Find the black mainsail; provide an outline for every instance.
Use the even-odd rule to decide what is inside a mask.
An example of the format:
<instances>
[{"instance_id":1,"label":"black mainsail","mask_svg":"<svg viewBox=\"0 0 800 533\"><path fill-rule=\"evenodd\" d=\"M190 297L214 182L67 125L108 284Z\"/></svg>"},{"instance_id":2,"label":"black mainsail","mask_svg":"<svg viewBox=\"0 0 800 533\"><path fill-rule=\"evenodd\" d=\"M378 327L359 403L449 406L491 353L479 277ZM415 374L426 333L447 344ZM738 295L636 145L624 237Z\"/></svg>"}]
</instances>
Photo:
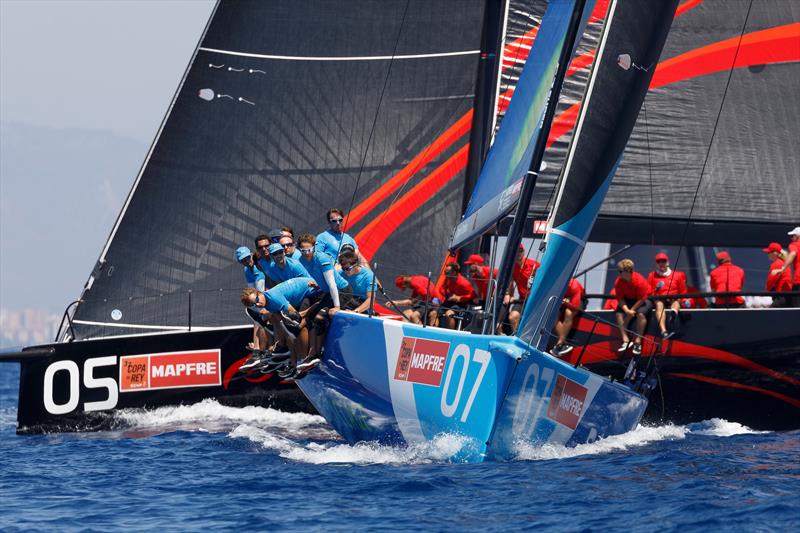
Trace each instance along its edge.
<instances>
[{"instance_id":1,"label":"black mainsail","mask_svg":"<svg viewBox=\"0 0 800 533\"><path fill-rule=\"evenodd\" d=\"M326 228L324 211L333 206L348 210L346 224L367 258L393 267L378 273L386 278L411 271L438 269L448 235L434 229L452 227L460 212L485 3L475 0L411 0L389 4L377 0L292 2L222 1L218 4L119 219L85 289L73 319L77 338L161 330L229 326L243 322L236 294L243 284L240 266L233 261L232 250L269 229L287 224L299 232L317 233Z\"/></svg>"}]
</instances>

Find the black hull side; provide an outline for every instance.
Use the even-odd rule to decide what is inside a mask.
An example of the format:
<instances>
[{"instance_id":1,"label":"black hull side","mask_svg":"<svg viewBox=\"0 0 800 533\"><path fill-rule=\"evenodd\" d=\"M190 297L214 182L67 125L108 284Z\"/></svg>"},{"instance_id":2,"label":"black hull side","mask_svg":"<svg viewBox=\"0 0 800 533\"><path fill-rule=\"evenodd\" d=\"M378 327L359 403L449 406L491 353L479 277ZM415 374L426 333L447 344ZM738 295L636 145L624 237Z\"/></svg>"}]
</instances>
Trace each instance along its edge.
<instances>
[{"instance_id":1,"label":"black hull side","mask_svg":"<svg viewBox=\"0 0 800 533\"><path fill-rule=\"evenodd\" d=\"M195 403L210 398L231 406L257 405L289 411L316 412L294 384L282 381L277 375L243 374L237 370L248 356L245 346L251 340L252 327L122 337L40 346L25 351L17 358L21 363L17 434L76 431L94 431L114 428L118 424L113 411L131 408L153 408ZM196 384L191 376L161 378L158 388L127 391L121 367L122 357L140 356L136 361L148 355L155 356L152 361L169 359L177 367L181 360L191 356L185 352L211 352L215 370L212 384ZM37 355L49 349L53 351L47 356ZM154 385L156 378L148 378L148 385Z\"/></svg>"},{"instance_id":2,"label":"black hull side","mask_svg":"<svg viewBox=\"0 0 800 533\"><path fill-rule=\"evenodd\" d=\"M644 422L655 423L672 422L682 424L717 418L739 423L758 430L792 430L800 428L800 309L708 309L682 311L674 327L676 334L672 339L661 341L655 321L651 316L640 366L656 363L659 370L659 388L652 393ZM585 317L579 321L571 338L576 347L567 358L574 363L582 355L581 364L600 374L622 379L632 353L617 353L620 342L616 327L598 322L593 335L588 336L594 322ZM613 324L614 312L605 311L596 314Z\"/></svg>"}]
</instances>

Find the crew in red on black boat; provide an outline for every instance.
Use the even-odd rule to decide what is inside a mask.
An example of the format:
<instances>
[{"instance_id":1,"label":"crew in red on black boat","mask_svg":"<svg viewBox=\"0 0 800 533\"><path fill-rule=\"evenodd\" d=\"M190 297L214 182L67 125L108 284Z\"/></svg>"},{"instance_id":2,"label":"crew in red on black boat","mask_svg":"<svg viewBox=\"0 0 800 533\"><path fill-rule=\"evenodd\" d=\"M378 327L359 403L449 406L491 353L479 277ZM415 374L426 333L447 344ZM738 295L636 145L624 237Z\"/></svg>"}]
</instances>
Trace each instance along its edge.
<instances>
[{"instance_id":1,"label":"crew in red on black boat","mask_svg":"<svg viewBox=\"0 0 800 533\"><path fill-rule=\"evenodd\" d=\"M766 290L780 292L788 292L792 290L792 279L790 269L783 268L785 264L784 258L786 257L780 243L772 242L765 248L761 250L766 253L768 258L771 262L770 269L766 283ZM789 303L785 297L781 296L774 296L772 307L786 307Z\"/></svg>"},{"instance_id":2,"label":"crew in red on black boat","mask_svg":"<svg viewBox=\"0 0 800 533\"><path fill-rule=\"evenodd\" d=\"M634 271L635 265L631 259L623 259L618 264L619 275L614 284L614 289L618 304L615 311L616 321L620 331L622 343L618 351L623 352L632 347L633 355L640 355L642 350L642 337L647 325L647 318L654 305L649 298L650 294L650 286L647 280L640 274ZM636 320L635 329L637 336L632 342L627 333L628 325L634 317Z\"/></svg>"},{"instance_id":3,"label":"crew in red on black boat","mask_svg":"<svg viewBox=\"0 0 800 533\"><path fill-rule=\"evenodd\" d=\"M503 301L504 306L509 306L508 317L508 321L511 326L511 334L515 333L519 324L524 303L529 293L533 278L540 265L538 261L525 256L525 250L524 245L520 244L516 257L514 266L512 272L512 282L507 289ZM516 290L519 295L519 302L513 302L514 286L516 286ZM498 322L504 322L503 317Z\"/></svg>"},{"instance_id":4,"label":"crew in red on black boat","mask_svg":"<svg viewBox=\"0 0 800 533\"><path fill-rule=\"evenodd\" d=\"M649 274L648 279L651 295L666 296L677 294L687 294L686 273L671 269L668 255L662 252L655 255L656 269ZM668 338L673 335L675 331L668 331L667 324L666 308L670 309L677 315L680 309L680 301L676 299L656 299L654 303L658 325L663 338Z\"/></svg>"},{"instance_id":5,"label":"crew in red on black boat","mask_svg":"<svg viewBox=\"0 0 800 533\"><path fill-rule=\"evenodd\" d=\"M456 329L456 314L465 309L467 305L478 297L469 280L460 273L459 268L459 264L454 260L452 260L445 265L444 299L439 313L444 322L443 327L450 329Z\"/></svg>"},{"instance_id":6,"label":"crew in red on black boat","mask_svg":"<svg viewBox=\"0 0 800 533\"><path fill-rule=\"evenodd\" d=\"M794 270L792 285L792 291L800 291L800 226L797 226L787 234L790 236L790 242L788 245L788 253L784 261L784 265L779 269L774 270L770 273L777 275L781 275L792 266ZM792 307L800 307L800 296L795 296L790 299Z\"/></svg>"},{"instance_id":7,"label":"crew in red on black boat","mask_svg":"<svg viewBox=\"0 0 800 533\"><path fill-rule=\"evenodd\" d=\"M713 292L741 292L744 285L745 274L743 269L733 264L730 253L726 251L720 251L716 256L719 265L710 273L710 287ZM716 308L739 308L744 307L745 301L742 296L716 296L712 306Z\"/></svg>"},{"instance_id":8,"label":"crew in red on black boat","mask_svg":"<svg viewBox=\"0 0 800 533\"><path fill-rule=\"evenodd\" d=\"M552 354L560 357L569 354L573 349L572 345L566 343L566 339L572 329L574 316L578 312L583 309L584 287L573 277L569 283L566 290L555 327L555 331L558 336L558 340L551 352Z\"/></svg>"},{"instance_id":9,"label":"crew in red on black boat","mask_svg":"<svg viewBox=\"0 0 800 533\"><path fill-rule=\"evenodd\" d=\"M402 312L412 323L418 324L422 324L422 312L427 302L429 309L427 320L428 325L434 325L437 312L433 307L438 307L442 301L441 295L432 282L426 277L421 275L409 276L398 275L395 280L395 285L402 291L410 287L411 291L410 299L398 300L393 303L399 307L412 307Z\"/></svg>"}]
</instances>

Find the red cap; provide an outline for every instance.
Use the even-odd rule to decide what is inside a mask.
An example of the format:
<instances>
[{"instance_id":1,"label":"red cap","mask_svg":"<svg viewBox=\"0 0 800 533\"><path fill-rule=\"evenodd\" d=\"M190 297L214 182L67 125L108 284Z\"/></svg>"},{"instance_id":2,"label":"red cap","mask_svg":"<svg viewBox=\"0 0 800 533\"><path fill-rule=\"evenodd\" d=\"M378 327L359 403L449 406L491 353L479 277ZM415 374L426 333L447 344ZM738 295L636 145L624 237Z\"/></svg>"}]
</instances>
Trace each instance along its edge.
<instances>
[{"instance_id":1,"label":"red cap","mask_svg":"<svg viewBox=\"0 0 800 533\"><path fill-rule=\"evenodd\" d=\"M472 254L472 256L471 254L466 262L465 260L465 264L469 265L474 264L480 264L480 265L484 264L484 260L482 256L478 254Z\"/></svg>"},{"instance_id":2,"label":"red cap","mask_svg":"<svg viewBox=\"0 0 800 533\"><path fill-rule=\"evenodd\" d=\"M779 253L783 250L780 244L775 242L773 242L769 244L767 248L762 249L763 252L768 252L766 253L773 252Z\"/></svg>"},{"instance_id":3,"label":"red cap","mask_svg":"<svg viewBox=\"0 0 800 533\"><path fill-rule=\"evenodd\" d=\"M717 253L716 258L719 262L724 260L731 261L731 257L728 251L719 251L721 252Z\"/></svg>"},{"instance_id":4,"label":"red cap","mask_svg":"<svg viewBox=\"0 0 800 533\"><path fill-rule=\"evenodd\" d=\"M656 253L655 259L656 261L663 260L669 261L669 258L667 254L662 252L657 254Z\"/></svg>"},{"instance_id":5,"label":"red cap","mask_svg":"<svg viewBox=\"0 0 800 533\"><path fill-rule=\"evenodd\" d=\"M525 250L524 246L525 245L521 244L519 246L519 251L524 252Z\"/></svg>"},{"instance_id":6,"label":"red cap","mask_svg":"<svg viewBox=\"0 0 800 533\"><path fill-rule=\"evenodd\" d=\"M401 275L398 275L395 279L395 284L398 288L402 290L404 287L404 283L405 277Z\"/></svg>"}]
</instances>

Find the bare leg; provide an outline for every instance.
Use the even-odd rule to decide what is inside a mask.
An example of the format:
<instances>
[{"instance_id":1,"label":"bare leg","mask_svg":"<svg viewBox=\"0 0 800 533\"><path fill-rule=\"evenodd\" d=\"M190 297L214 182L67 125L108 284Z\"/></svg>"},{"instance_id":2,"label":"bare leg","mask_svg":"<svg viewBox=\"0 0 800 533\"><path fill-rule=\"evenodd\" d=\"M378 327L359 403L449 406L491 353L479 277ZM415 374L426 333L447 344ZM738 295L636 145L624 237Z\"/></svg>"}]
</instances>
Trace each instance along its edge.
<instances>
[{"instance_id":1,"label":"bare leg","mask_svg":"<svg viewBox=\"0 0 800 533\"><path fill-rule=\"evenodd\" d=\"M666 316L664 302L663 300L655 300L655 309L658 325L662 333L666 332Z\"/></svg>"},{"instance_id":2,"label":"bare leg","mask_svg":"<svg viewBox=\"0 0 800 533\"><path fill-rule=\"evenodd\" d=\"M642 313L636 313L636 331L638 336L637 340L641 343L644 332L646 328L647 322L647 317Z\"/></svg>"},{"instance_id":3,"label":"bare leg","mask_svg":"<svg viewBox=\"0 0 800 533\"><path fill-rule=\"evenodd\" d=\"M618 311L615 315L617 324L620 331L622 342L627 344L630 340L627 334L627 324L629 320L625 314Z\"/></svg>"},{"instance_id":4,"label":"bare leg","mask_svg":"<svg viewBox=\"0 0 800 533\"><path fill-rule=\"evenodd\" d=\"M558 344L564 344L569 333L572 328L574 312L570 309L564 309L564 313L563 320L559 320L556 324L555 329L558 336Z\"/></svg>"},{"instance_id":5,"label":"bare leg","mask_svg":"<svg viewBox=\"0 0 800 533\"><path fill-rule=\"evenodd\" d=\"M513 310L509 312L508 318L512 331L513 335L517 330L521 317L520 312Z\"/></svg>"}]
</instances>

